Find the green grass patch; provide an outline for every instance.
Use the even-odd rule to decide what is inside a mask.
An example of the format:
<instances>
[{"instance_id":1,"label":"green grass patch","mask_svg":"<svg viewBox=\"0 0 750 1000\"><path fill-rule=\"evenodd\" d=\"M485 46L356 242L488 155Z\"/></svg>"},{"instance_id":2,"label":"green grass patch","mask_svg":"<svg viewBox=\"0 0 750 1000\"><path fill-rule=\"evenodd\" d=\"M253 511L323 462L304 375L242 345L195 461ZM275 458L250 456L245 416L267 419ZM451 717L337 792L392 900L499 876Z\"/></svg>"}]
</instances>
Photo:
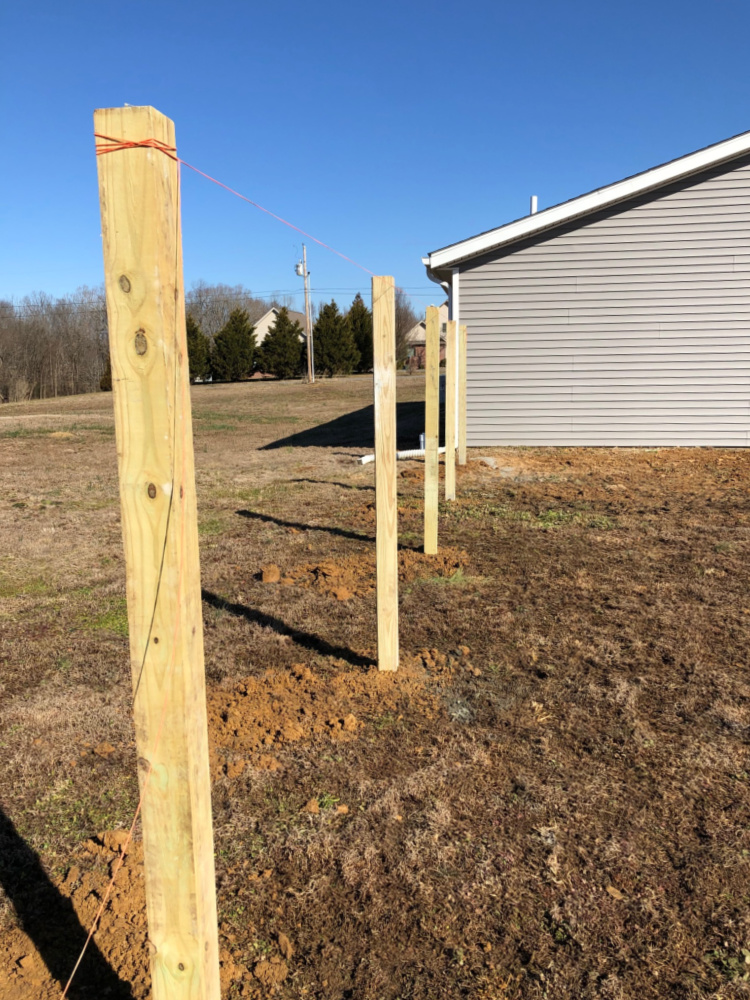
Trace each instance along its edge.
<instances>
[{"instance_id":1,"label":"green grass patch","mask_svg":"<svg viewBox=\"0 0 750 1000\"><path fill-rule=\"evenodd\" d=\"M89 631L107 631L122 637L128 637L127 604L125 598L118 598L110 602L107 607L95 613L82 615L79 620L82 628Z\"/></svg>"},{"instance_id":2,"label":"green grass patch","mask_svg":"<svg viewBox=\"0 0 750 1000\"><path fill-rule=\"evenodd\" d=\"M445 512L449 517L458 522L487 519L513 523L526 524L530 527L548 530L571 526L580 526L586 528L600 530L611 530L618 526L616 521L607 515L596 513L587 508L569 509L560 509L550 508L537 513L504 505L483 503L461 507L448 507Z\"/></svg>"},{"instance_id":3,"label":"green grass patch","mask_svg":"<svg viewBox=\"0 0 750 1000\"><path fill-rule=\"evenodd\" d=\"M282 415L276 415L265 413L250 413L234 412L229 415L224 411L202 410L193 414L199 430L217 431L226 430L234 431L238 429L239 424L263 425L296 424L300 422L300 418Z\"/></svg>"},{"instance_id":4,"label":"green grass patch","mask_svg":"<svg viewBox=\"0 0 750 1000\"><path fill-rule=\"evenodd\" d=\"M48 428L19 428L0 431L0 439L27 438L36 438L55 435L71 435L91 431L107 436L115 436L114 424L96 424L74 423L69 426L60 426ZM59 439L63 442L69 438L63 436Z\"/></svg>"},{"instance_id":5,"label":"green grass patch","mask_svg":"<svg viewBox=\"0 0 750 1000\"><path fill-rule=\"evenodd\" d=\"M35 578L24 581L15 581L11 579L0 577L0 598L6 598L32 596L44 596L50 593L52 589L46 580L39 578Z\"/></svg>"},{"instance_id":6,"label":"green grass patch","mask_svg":"<svg viewBox=\"0 0 750 1000\"><path fill-rule=\"evenodd\" d=\"M137 784L131 778L102 787L97 783L94 790L76 788L72 778L67 778L53 790L38 799L26 813L19 825L22 836L38 851L53 853L71 843L77 842L104 831L129 825L137 804Z\"/></svg>"},{"instance_id":7,"label":"green grass patch","mask_svg":"<svg viewBox=\"0 0 750 1000\"><path fill-rule=\"evenodd\" d=\"M39 429L41 428L19 428L16 429L0 431L0 438L10 439L17 438L32 438L46 436L52 434L55 428Z\"/></svg>"},{"instance_id":8,"label":"green grass patch","mask_svg":"<svg viewBox=\"0 0 750 1000\"><path fill-rule=\"evenodd\" d=\"M115 436L115 431L114 424L109 423L105 424L83 424L75 423L68 429L72 432L84 432L91 431L99 433L105 436ZM62 430L66 430L66 428L61 428Z\"/></svg>"},{"instance_id":9,"label":"green grass patch","mask_svg":"<svg viewBox=\"0 0 750 1000\"><path fill-rule=\"evenodd\" d=\"M206 536L216 536L223 533L225 526L223 520L217 517L207 517L199 520L199 535Z\"/></svg>"}]
</instances>

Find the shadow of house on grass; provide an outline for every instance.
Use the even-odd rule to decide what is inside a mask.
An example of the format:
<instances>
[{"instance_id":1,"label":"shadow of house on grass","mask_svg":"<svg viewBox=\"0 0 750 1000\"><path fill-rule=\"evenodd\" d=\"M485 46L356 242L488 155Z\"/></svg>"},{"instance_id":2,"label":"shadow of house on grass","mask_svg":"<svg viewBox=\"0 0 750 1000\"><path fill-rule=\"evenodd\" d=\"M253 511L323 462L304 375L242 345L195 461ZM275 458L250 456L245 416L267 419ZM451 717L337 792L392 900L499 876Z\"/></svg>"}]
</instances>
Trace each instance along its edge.
<instances>
[{"instance_id":1,"label":"shadow of house on grass","mask_svg":"<svg viewBox=\"0 0 750 1000\"><path fill-rule=\"evenodd\" d=\"M64 988L87 938L88 930L82 926L69 899L58 890L48 877L37 854L21 837L10 819L0 810L0 884L14 909L21 929L29 937L51 976ZM132 1000L133 994L129 985L122 981L103 956L95 941L91 940L68 993L71 1000Z\"/></svg>"},{"instance_id":2,"label":"shadow of house on grass","mask_svg":"<svg viewBox=\"0 0 750 1000\"><path fill-rule=\"evenodd\" d=\"M263 446L260 450L271 450L284 447L346 447L372 451L374 447L374 408L372 404ZM419 447L419 436L424 430L424 402L401 402L397 404L397 449L413 449Z\"/></svg>"},{"instance_id":3,"label":"shadow of house on grass","mask_svg":"<svg viewBox=\"0 0 750 1000\"><path fill-rule=\"evenodd\" d=\"M202 600L210 606L264 627L270 628L278 634L289 637L298 645L314 653L343 660L356 667L369 667L377 665L374 660L355 652L347 647L334 645L319 637L287 625L281 620L273 616L239 603L228 601L209 591L202 589Z\"/></svg>"}]
</instances>

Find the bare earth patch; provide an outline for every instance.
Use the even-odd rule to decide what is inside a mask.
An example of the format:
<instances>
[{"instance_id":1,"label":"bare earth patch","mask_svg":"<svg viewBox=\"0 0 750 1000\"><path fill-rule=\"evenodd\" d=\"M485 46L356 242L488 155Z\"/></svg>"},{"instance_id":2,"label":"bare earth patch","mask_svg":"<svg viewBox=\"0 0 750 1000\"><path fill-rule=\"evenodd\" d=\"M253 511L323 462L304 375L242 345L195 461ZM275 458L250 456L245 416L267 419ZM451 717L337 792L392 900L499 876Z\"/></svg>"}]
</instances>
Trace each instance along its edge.
<instances>
[{"instance_id":1,"label":"bare earth patch","mask_svg":"<svg viewBox=\"0 0 750 1000\"><path fill-rule=\"evenodd\" d=\"M354 460L372 449L371 379L357 378L307 385L270 382L193 389L223 985L225 998L568 998L740 998L750 994L750 453L717 449L480 449L459 472L457 501L441 505L439 558L420 554L422 465L400 464L399 501L402 669L394 676L375 671L373 469ZM137 801L121 541L111 398L99 395L3 406L0 419L0 997L16 1000L59 997L107 882ZM72 996L146 999L149 993L141 847L135 839ZM399 378L399 444L415 447L423 382L417 376Z\"/></svg>"}]
</instances>

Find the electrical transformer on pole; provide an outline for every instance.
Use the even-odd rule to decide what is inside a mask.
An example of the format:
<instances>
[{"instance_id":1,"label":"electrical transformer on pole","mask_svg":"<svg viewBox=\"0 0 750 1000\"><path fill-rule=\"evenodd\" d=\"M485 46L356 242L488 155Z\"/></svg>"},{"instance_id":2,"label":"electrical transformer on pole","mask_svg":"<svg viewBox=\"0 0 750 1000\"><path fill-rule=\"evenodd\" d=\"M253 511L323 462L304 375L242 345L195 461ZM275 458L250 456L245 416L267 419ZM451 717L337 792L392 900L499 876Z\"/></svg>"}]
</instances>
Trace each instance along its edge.
<instances>
[{"instance_id":1,"label":"electrical transformer on pole","mask_svg":"<svg viewBox=\"0 0 750 1000\"><path fill-rule=\"evenodd\" d=\"M303 260L297 263L295 271L298 276L302 276L304 280L305 302L305 314L307 330L306 332L307 340L307 372L308 382L314 383L315 379L314 353L313 340L312 318L310 305L309 282L310 273L307 269L306 245L302 243L303 256Z\"/></svg>"}]
</instances>

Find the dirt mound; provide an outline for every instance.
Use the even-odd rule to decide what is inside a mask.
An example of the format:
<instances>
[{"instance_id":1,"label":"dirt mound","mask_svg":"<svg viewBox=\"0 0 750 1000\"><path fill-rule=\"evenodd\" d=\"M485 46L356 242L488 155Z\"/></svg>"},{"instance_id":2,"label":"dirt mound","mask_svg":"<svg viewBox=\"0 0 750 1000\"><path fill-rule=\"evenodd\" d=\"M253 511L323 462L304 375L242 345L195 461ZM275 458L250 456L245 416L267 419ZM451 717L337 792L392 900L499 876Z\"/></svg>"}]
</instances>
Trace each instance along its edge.
<instances>
[{"instance_id":1,"label":"dirt mound","mask_svg":"<svg viewBox=\"0 0 750 1000\"><path fill-rule=\"evenodd\" d=\"M318 738L341 742L357 738L369 718L388 712L396 713L403 702L418 706L424 717L433 717L439 710L439 698L430 688L430 677L446 667L448 660L435 651L425 651L415 656L403 656L398 673L381 673L374 669L365 673L340 668L338 672L315 672L304 664L296 664L289 670L269 670L259 677L249 677L235 685L232 691L216 690L208 695L209 730L212 746L212 769L214 776L237 777L249 762L255 768L276 770L280 765L269 751L290 743Z\"/></svg>"},{"instance_id":2,"label":"dirt mound","mask_svg":"<svg viewBox=\"0 0 750 1000\"><path fill-rule=\"evenodd\" d=\"M49 973L51 967L61 979L67 979L99 907L125 839L125 831L106 832L83 845L76 854L75 861L57 887L64 901L53 904L53 911L41 912L24 922L40 925L29 927L31 937L17 927L4 932L0 949L0 996L21 1000L59 1000L61 990ZM121 995L116 979L131 986L134 997L145 997L149 991L148 958L142 844L132 843L121 867L92 944L76 977L74 996L95 995L93 984L98 981L111 994L129 996L124 986ZM106 986L101 980L104 960L118 972ZM48 933L39 932L47 919L49 924ZM49 900L61 897L52 889Z\"/></svg>"},{"instance_id":3,"label":"dirt mound","mask_svg":"<svg viewBox=\"0 0 750 1000\"><path fill-rule=\"evenodd\" d=\"M447 655L428 649L403 657L398 673L358 672L341 664L317 673L301 662L290 670L274 669L239 682L232 691L214 690L207 694L213 777L237 777L249 765L258 770L278 770L283 765L268 751L296 741L322 739L333 742L357 739L370 720L395 715L408 704L425 718L434 718L441 710L441 699L434 682L452 670L461 654ZM0 946L0 996L19 1000L59 1000L61 989L51 974L50 947L64 956L56 972L59 979L67 979L126 843L125 830L105 831L81 846L66 874L50 890L68 917L64 922L51 915L48 939L34 925L28 936L20 927L5 931ZM141 1000L150 994L142 843L132 842L124 859L86 959L76 977L77 996L99 995L93 985L101 982L102 969L113 978L107 995ZM242 995L256 995L256 989L273 992L288 976L294 949L286 934L278 934L278 954L271 955L246 968L237 965L226 950L221 952L223 992L241 982ZM49 917L40 911L37 921L41 927ZM309 810L317 811L317 800L310 800ZM345 815L348 807L339 805L338 812Z\"/></svg>"},{"instance_id":4,"label":"dirt mound","mask_svg":"<svg viewBox=\"0 0 750 1000\"><path fill-rule=\"evenodd\" d=\"M399 477L408 481L417 482L424 482L424 466L412 468L408 467L404 469L399 473Z\"/></svg>"},{"instance_id":5,"label":"dirt mound","mask_svg":"<svg viewBox=\"0 0 750 1000\"><path fill-rule=\"evenodd\" d=\"M274 565L261 567L262 581L287 586L297 586L316 589L341 601L374 593L376 583L375 555L370 553L337 560L329 560L297 566L283 573ZM402 584L410 583L419 578L440 577L449 577L466 566L468 559L465 551L445 547L435 556L409 550L399 551L399 579Z\"/></svg>"}]
</instances>

